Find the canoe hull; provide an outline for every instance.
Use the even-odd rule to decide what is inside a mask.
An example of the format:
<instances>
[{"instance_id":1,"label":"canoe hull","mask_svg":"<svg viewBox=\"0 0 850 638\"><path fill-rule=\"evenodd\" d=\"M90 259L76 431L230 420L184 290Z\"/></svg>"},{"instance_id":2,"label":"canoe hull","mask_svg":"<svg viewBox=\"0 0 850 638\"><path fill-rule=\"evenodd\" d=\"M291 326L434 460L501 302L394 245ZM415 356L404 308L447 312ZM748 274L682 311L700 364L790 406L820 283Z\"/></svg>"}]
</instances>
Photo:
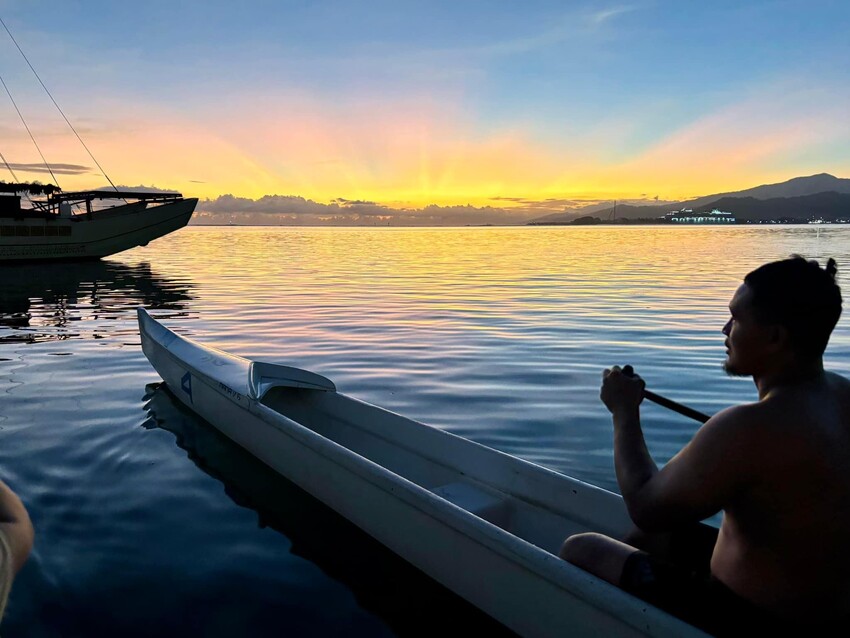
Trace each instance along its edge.
<instances>
[{"instance_id":1,"label":"canoe hull","mask_svg":"<svg viewBox=\"0 0 850 638\"><path fill-rule=\"evenodd\" d=\"M401 557L511 629L524 636L643 636L678 636L703 635L695 629L635 599L621 591L510 534L416 484L298 424L251 397L249 384L238 381L249 376L251 362L216 351L197 350L198 345L184 342L148 318L140 318L143 351L178 399L254 456L357 525ZM212 364L208 371L198 367L204 362ZM345 552L345 539L340 539L339 550ZM209 371L223 372L213 377Z\"/></svg>"}]
</instances>

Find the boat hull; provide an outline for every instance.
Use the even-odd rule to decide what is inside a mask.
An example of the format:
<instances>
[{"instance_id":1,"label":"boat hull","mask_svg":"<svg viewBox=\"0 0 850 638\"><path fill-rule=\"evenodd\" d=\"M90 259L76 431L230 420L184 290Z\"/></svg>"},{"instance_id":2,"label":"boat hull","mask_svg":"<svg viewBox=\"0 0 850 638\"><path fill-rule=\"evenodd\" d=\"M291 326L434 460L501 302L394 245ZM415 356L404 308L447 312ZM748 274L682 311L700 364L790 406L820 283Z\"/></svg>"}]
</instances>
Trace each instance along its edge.
<instances>
[{"instance_id":1,"label":"boat hull","mask_svg":"<svg viewBox=\"0 0 850 638\"><path fill-rule=\"evenodd\" d=\"M68 217L0 219L0 263L17 262L39 262L55 260L79 260L100 258L142 245L184 227L191 218L198 200L191 198L146 208L144 201L98 211L92 214Z\"/></svg>"},{"instance_id":2,"label":"boat hull","mask_svg":"<svg viewBox=\"0 0 850 638\"><path fill-rule=\"evenodd\" d=\"M499 506L485 501L499 492L486 490L476 516L449 490L423 487L327 438L270 408L249 381L253 373L251 361L206 348L172 333L139 310L143 352L178 399L243 448L364 530L404 559L522 636L696 636L704 633L636 599L499 527ZM411 448L432 448L437 456L453 457L455 450L466 450L473 465L490 464L529 470L533 482L545 486L555 473L328 390L297 390L316 402L327 403L330 413L337 409L385 422L392 433L411 429ZM612 533L627 520L619 497L559 474L565 494L593 500L600 511L584 511L582 523L563 526L562 534L591 529ZM451 471L435 462L434 477ZM399 447L398 455L410 454L412 450ZM340 551L345 551L345 539L340 539ZM507 480L520 484L516 477Z\"/></svg>"}]
</instances>

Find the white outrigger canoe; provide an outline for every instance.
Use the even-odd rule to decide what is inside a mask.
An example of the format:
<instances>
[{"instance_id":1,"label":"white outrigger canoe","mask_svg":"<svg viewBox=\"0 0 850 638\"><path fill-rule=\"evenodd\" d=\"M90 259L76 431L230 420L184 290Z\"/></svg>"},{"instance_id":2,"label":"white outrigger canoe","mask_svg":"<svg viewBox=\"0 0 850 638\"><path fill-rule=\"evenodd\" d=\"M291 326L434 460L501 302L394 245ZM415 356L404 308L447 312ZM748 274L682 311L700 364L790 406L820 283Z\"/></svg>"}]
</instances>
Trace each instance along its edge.
<instances>
[{"instance_id":1,"label":"white outrigger canoe","mask_svg":"<svg viewBox=\"0 0 850 638\"><path fill-rule=\"evenodd\" d=\"M542 467L341 394L329 379L304 370L246 359L216 350L173 333L140 308L138 314L143 353L179 400L251 454L348 519L417 568L522 636L705 636L700 630L558 558L557 552L565 537L589 530L622 537L632 526L620 496Z\"/></svg>"}]
</instances>

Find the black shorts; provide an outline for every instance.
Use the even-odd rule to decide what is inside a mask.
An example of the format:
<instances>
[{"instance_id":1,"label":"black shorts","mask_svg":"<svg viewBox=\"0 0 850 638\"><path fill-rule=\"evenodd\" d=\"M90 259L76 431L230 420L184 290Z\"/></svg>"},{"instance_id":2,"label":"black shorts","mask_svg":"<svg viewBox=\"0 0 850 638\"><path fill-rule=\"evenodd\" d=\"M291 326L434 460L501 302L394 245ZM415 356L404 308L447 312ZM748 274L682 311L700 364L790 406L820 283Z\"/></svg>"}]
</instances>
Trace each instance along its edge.
<instances>
[{"instance_id":1,"label":"black shorts","mask_svg":"<svg viewBox=\"0 0 850 638\"><path fill-rule=\"evenodd\" d=\"M637 551L628 557L621 576L620 588L690 623L715 636L771 636L848 636L848 625L844 622L825 626L821 619L812 619L811 624L781 619L736 594L720 581L711 575L707 565L685 567L660 560L642 551Z\"/></svg>"}]
</instances>

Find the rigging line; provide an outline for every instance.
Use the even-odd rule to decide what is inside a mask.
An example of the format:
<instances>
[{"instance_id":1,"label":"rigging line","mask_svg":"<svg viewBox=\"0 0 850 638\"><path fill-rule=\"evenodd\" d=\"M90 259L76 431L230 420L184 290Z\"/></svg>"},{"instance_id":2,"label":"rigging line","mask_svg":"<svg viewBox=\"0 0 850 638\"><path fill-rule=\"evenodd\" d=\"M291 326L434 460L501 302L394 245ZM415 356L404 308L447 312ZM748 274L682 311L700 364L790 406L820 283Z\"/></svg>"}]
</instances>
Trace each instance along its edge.
<instances>
[{"instance_id":1,"label":"rigging line","mask_svg":"<svg viewBox=\"0 0 850 638\"><path fill-rule=\"evenodd\" d=\"M0 151L0 157L8 170L11 174L16 183L20 182L11 166L6 159L4 155ZM29 193L26 193L26 197L28 201L32 204L32 200L29 195Z\"/></svg>"},{"instance_id":2,"label":"rigging line","mask_svg":"<svg viewBox=\"0 0 850 638\"><path fill-rule=\"evenodd\" d=\"M31 139L55 183L59 187L59 183L50 166L35 139L32 133L14 99L8 87L2 77L0 75L0 80L21 120Z\"/></svg>"},{"instance_id":3,"label":"rigging line","mask_svg":"<svg viewBox=\"0 0 850 638\"><path fill-rule=\"evenodd\" d=\"M103 175L109 182L113 189L117 192L119 191L92 153L51 94L38 74L17 42L4 21L0 17L0 22L33 73L53 103L75 135Z\"/></svg>"},{"instance_id":4,"label":"rigging line","mask_svg":"<svg viewBox=\"0 0 850 638\"><path fill-rule=\"evenodd\" d=\"M8 170L11 174L13 179L14 179L16 183L20 181L17 177L14 171L11 166L5 158L2 153L1 151L0 153L0 157Z\"/></svg>"}]
</instances>

